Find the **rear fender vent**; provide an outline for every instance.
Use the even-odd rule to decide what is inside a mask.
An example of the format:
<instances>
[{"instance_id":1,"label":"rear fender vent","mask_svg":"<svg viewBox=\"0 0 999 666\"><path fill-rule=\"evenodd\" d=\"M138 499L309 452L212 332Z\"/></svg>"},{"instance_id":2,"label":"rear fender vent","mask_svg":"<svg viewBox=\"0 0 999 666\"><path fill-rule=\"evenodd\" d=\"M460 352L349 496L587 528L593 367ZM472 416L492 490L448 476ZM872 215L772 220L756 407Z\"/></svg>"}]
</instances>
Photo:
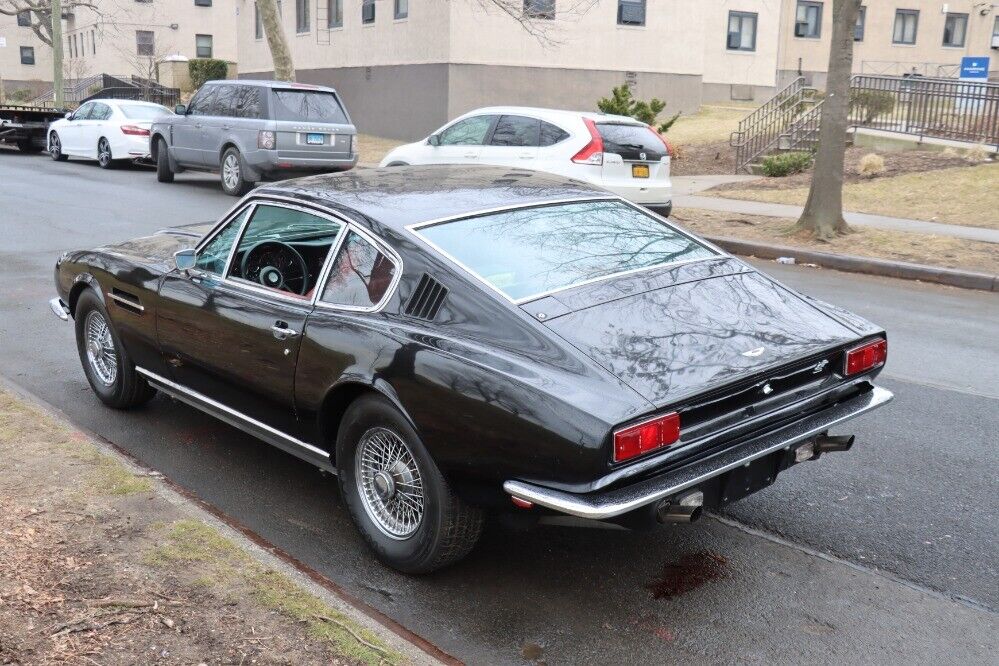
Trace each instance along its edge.
<instances>
[{"instance_id":1,"label":"rear fender vent","mask_svg":"<svg viewBox=\"0 0 999 666\"><path fill-rule=\"evenodd\" d=\"M421 319L431 321L435 319L448 293L448 289L428 274L424 274L405 307L405 314Z\"/></svg>"}]
</instances>

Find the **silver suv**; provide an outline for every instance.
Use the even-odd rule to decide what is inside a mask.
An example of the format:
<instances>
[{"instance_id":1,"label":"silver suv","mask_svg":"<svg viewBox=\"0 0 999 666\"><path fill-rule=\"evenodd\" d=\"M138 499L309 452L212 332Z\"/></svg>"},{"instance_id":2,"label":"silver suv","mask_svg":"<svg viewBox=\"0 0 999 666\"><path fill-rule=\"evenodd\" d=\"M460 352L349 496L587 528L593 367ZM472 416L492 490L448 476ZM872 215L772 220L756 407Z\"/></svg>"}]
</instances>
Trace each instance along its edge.
<instances>
[{"instance_id":1,"label":"silver suv","mask_svg":"<svg viewBox=\"0 0 999 666\"><path fill-rule=\"evenodd\" d=\"M222 80L207 82L195 95L187 106L177 105L176 115L157 119L150 131L150 155L157 165L157 177L160 182L171 183L176 173L191 170L219 172L223 191L234 196L245 194L259 180L289 178L304 172L349 170L357 164L356 130L338 94L332 88L285 82L245 80Z\"/></svg>"}]
</instances>

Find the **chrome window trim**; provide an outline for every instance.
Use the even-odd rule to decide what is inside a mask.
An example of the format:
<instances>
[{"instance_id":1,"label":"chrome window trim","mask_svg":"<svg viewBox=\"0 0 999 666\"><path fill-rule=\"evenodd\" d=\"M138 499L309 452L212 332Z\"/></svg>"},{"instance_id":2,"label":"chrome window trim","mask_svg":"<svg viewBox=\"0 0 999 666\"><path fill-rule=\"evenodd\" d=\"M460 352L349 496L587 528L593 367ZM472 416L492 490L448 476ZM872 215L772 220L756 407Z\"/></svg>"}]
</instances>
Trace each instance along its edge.
<instances>
[{"instance_id":1,"label":"chrome window trim","mask_svg":"<svg viewBox=\"0 0 999 666\"><path fill-rule=\"evenodd\" d=\"M335 251L331 252L328 262L320 276L319 289L317 285L315 305L321 309L371 313L380 311L392 296L403 274L403 261L396 251L386 243L368 231L353 223L348 223L347 232L341 235ZM329 276L336 257L341 250L347 236L351 232L355 232L392 261L395 271L392 279L382 298L378 303L371 306L356 306L332 303L320 299L326 288Z\"/></svg>"},{"instance_id":2,"label":"chrome window trim","mask_svg":"<svg viewBox=\"0 0 999 666\"><path fill-rule=\"evenodd\" d=\"M509 303L519 306L557 293L605 280L641 272L732 257L716 246L678 228L666 219L650 210L618 196L610 195L605 197L595 197L560 199L542 202L535 202L491 208L471 213L465 213L408 225L406 228L411 234L430 247L447 260L461 269L475 280L498 294ZM632 269L585 280L517 299L513 298L490 283L483 277L428 238L418 232L421 228L467 219L486 216L492 214L531 208L536 208L577 203L594 203L606 201L622 203L652 218L683 237L714 252L717 256L677 261Z\"/></svg>"}]
</instances>

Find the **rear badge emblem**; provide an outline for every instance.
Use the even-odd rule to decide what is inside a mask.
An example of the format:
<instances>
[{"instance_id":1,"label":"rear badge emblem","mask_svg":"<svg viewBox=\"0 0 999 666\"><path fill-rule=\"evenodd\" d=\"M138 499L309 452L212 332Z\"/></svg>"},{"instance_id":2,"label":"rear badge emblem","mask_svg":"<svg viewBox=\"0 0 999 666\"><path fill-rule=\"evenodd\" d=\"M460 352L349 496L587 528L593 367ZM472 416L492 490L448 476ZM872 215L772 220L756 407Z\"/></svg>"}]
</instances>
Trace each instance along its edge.
<instances>
[{"instance_id":1,"label":"rear badge emblem","mask_svg":"<svg viewBox=\"0 0 999 666\"><path fill-rule=\"evenodd\" d=\"M763 354L765 350L765 347L760 347L743 352L742 351L742 355L748 357L757 357Z\"/></svg>"},{"instance_id":2,"label":"rear badge emblem","mask_svg":"<svg viewBox=\"0 0 999 666\"><path fill-rule=\"evenodd\" d=\"M647 159L647 156L645 152L641 152L640 155L640 159L644 161L645 160Z\"/></svg>"},{"instance_id":3,"label":"rear badge emblem","mask_svg":"<svg viewBox=\"0 0 999 666\"><path fill-rule=\"evenodd\" d=\"M813 368L812 374L818 374L822 372L828 364L830 362L826 359L819 361Z\"/></svg>"},{"instance_id":4,"label":"rear badge emblem","mask_svg":"<svg viewBox=\"0 0 999 666\"><path fill-rule=\"evenodd\" d=\"M764 395L768 395L773 392L774 389L772 387L768 381L768 383L763 384L762 391Z\"/></svg>"}]
</instances>

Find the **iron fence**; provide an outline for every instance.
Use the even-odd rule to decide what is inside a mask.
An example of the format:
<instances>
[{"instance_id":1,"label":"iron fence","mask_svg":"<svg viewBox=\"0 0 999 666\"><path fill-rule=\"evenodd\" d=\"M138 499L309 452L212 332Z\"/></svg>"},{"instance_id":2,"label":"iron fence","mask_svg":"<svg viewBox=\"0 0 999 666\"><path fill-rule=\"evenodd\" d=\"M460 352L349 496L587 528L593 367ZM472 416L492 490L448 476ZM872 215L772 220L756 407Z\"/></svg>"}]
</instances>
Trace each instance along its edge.
<instances>
[{"instance_id":1,"label":"iron fence","mask_svg":"<svg viewBox=\"0 0 999 666\"><path fill-rule=\"evenodd\" d=\"M999 84L913 77L891 77L858 75L852 78L849 121L851 126L925 137L932 137L972 143L981 143L999 148Z\"/></svg>"},{"instance_id":2,"label":"iron fence","mask_svg":"<svg viewBox=\"0 0 999 666\"><path fill-rule=\"evenodd\" d=\"M146 101L160 104L171 108L179 102L181 92L177 89L158 87L121 86L111 86L98 91L80 102L82 103L91 99L113 99Z\"/></svg>"}]
</instances>

